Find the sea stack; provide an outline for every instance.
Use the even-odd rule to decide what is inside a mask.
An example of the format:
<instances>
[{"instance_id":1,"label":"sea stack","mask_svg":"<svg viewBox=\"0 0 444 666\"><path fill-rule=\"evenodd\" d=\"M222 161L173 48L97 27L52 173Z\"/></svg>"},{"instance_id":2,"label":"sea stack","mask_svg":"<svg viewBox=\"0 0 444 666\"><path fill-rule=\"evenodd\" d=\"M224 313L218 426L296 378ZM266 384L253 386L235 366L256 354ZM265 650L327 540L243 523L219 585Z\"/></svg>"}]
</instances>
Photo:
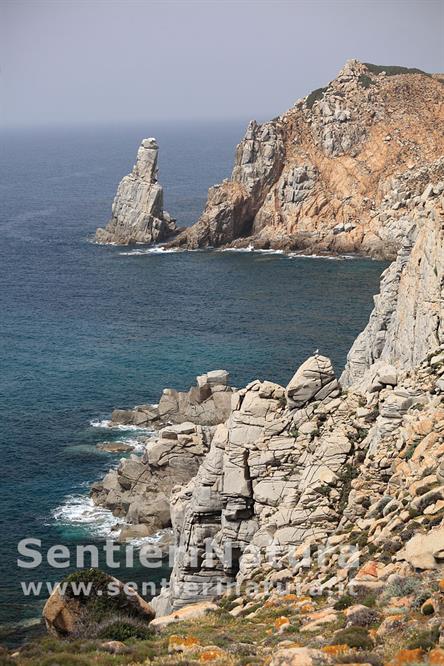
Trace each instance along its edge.
<instances>
[{"instance_id":1,"label":"sea stack","mask_svg":"<svg viewBox=\"0 0 444 666\"><path fill-rule=\"evenodd\" d=\"M158 171L157 166L158 152L159 148L155 138L148 138L143 140L138 150L136 162L131 173L124 177L119 184L112 208L112 215L111 219L105 228L98 228L95 235L95 242L127 245L135 243L155 243L165 241L177 233L175 221L163 208L163 189L157 180Z\"/></svg>"}]
</instances>

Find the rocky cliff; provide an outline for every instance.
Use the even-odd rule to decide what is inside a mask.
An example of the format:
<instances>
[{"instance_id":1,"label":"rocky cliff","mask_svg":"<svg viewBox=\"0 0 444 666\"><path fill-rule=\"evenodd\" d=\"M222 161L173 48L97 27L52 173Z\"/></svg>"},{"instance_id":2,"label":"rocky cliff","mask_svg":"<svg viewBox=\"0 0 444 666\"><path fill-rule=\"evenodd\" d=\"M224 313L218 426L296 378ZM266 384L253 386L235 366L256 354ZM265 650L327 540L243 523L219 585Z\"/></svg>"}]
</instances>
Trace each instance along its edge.
<instances>
[{"instance_id":1,"label":"rocky cliff","mask_svg":"<svg viewBox=\"0 0 444 666\"><path fill-rule=\"evenodd\" d=\"M122 538L151 534L160 528L172 524L177 551L170 586L154 603L158 616L201 600L213 601L232 585L260 579L271 587L288 580L306 593L312 585L329 590L357 585L358 567L346 565L337 573L337 548L366 537L366 548L357 557L362 565L372 551L378 573L374 582L380 584L386 576L406 574L415 566L410 539L427 537L429 526L440 527L444 516L444 477L440 469L443 442L444 388L444 159L440 159L392 179L379 208L379 217L384 220L384 232L400 246L397 257L384 273L369 323L351 348L343 375L339 381L328 358L318 354L304 362L286 387L267 381L255 381L237 392L227 387L228 373L218 370L197 378L197 386L182 394L166 388L158 406L140 406L131 411L115 410L114 422L155 425L160 433L148 442L144 456L127 460L92 489L94 499L125 518L131 526L123 531ZM293 563L293 554L309 547L330 549L325 567L306 572ZM222 555L227 546L232 550L229 564ZM444 545L444 526L436 538ZM389 563L383 548L393 548ZM267 552L273 551L273 563L267 562ZM430 555L428 563L439 565Z\"/></svg>"},{"instance_id":2,"label":"rocky cliff","mask_svg":"<svg viewBox=\"0 0 444 666\"><path fill-rule=\"evenodd\" d=\"M444 120L444 79L406 68L381 67L350 60L328 86L313 92L276 119L261 125L251 121L244 138L237 148L234 168L230 179L210 189L207 204L199 221L173 241L176 246L192 248L231 245L317 252L360 253L377 257L394 258L404 235L403 215L409 201L400 188L397 192L393 182L408 180L410 172L441 157L444 151L444 136L440 128ZM388 220L395 211L400 211L396 228L391 230Z\"/></svg>"},{"instance_id":3,"label":"rocky cliff","mask_svg":"<svg viewBox=\"0 0 444 666\"><path fill-rule=\"evenodd\" d=\"M325 589L353 584L357 571L346 567L337 575L337 557L331 557L331 567L308 573L290 565L291 554L312 545L332 547L349 542L351 532L369 531L378 548L387 542L393 550L391 564L380 558L382 577L410 571L407 565L416 566L407 556L416 530L425 537L430 523L441 526L444 493L439 468L443 438L444 352L443 299L444 273L444 205L441 160L429 167L412 172L387 194L387 208L391 204L393 191L406 193L406 210L387 214L387 227L396 228L401 222L406 232L397 257L382 277L381 289L368 325L352 348L340 383L328 359L318 355L303 364L286 388L269 382L254 382L233 396L231 415L214 433L209 450L195 478L171 495L172 522L179 550L171 579L171 589L154 602L160 613L203 599L213 599L224 586L260 578L273 585L286 580L299 581L305 594L313 584ZM225 565L222 551L228 543L234 552L229 566ZM428 490L430 480L430 499L416 499ZM270 549L275 556L271 565L265 557ZM416 507L413 515L406 510L410 502ZM444 544L444 527L436 538ZM218 557L208 554L209 544ZM402 531L406 538L393 538Z\"/></svg>"},{"instance_id":4,"label":"rocky cliff","mask_svg":"<svg viewBox=\"0 0 444 666\"><path fill-rule=\"evenodd\" d=\"M186 484L195 476L208 449L217 424L224 422L231 412L231 398L234 390L228 384L229 374L223 370L215 370L196 377L196 385L185 393L168 388L164 389L158 405L140 405L131 410L115 409L112 414L112 424L151 427L154 435L146 438L144 455L140 456L133 454L128 458L123 458L118 467L109 471L103 479L92 486L91 495L94 502L109 509L124 520L124 524L118 536L119 541L149 536L171 525L170 503L173 488Z\"/></svg>"},{"instance_id":5,"label":"rocky cliff","mask_svg":"<svg viewBox=\"0 0 444 666\"><path fill-rule=\"evenodd\" d=\"M444 294L444 158L394 180L385 198L385 216L386 228L392 239L397 236L400 249L396 259L382 275L380 293L375 298L375 306L365 330L360 334L349 352L346 368L341 379L343 385L348 386L362 382L371 383L382 364L390 364L399 369L412 368L423 360L428 353L439 345L444 336L443 304ZM403 198L406 203L402 209L392 210L393 200Z\"/></svg>"},{"instance_id":6,"label":"rocky cliff","mask_svg":"<svg viewBox=\"0 0 444 666\"><path fill-rule=\"evenodd\" d=\"M128 245L134 243L154 243L164 241L174 236L177 231L175 222L163 208L163 189L157 179L158 144L154 138L148 138L143 140L138 150L136 163L131 173L123 178L120 183L112 207L112 217L106 227L97 229L95 239L97 243L108 243Z\"/></svg>"}]
</instances>

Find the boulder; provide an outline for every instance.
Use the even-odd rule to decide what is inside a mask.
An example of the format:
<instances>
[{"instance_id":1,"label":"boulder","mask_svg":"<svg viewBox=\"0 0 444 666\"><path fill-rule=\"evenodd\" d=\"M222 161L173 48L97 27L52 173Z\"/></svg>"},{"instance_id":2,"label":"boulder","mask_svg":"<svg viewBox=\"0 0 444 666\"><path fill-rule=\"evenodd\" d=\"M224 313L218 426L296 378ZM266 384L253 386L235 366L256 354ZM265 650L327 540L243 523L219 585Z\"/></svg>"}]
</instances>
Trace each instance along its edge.
<instances>
[{"instance_id":1,"label":"boulder","mask_svg":"<svg viewBox=\"0 0 444 666\"><path fill-rule=\"evenodd\" d=\"M318 399L323 400L329 396L333 397L339 394L339 386L336 380L333 368L331 361L327 357L316 354L305 361L298 369L286 388L286 396L287 402L290 408L300 408L307 404L309 401Z\"/></svg>"},{"instance_id":2,"label":"boulder","mask_svg":"<svg viewBox=\"0 0 444 666\"><path fill-rule=\"evenodd\" d=\"M151 621L150 626L157 631L161 631L170 624L180 622L195 620L200 618L211 612L214 612L218 610L218 606L211 602L202 602L185 606L178 610L168 615L158 617Z\"/></svg>"},{"instance_id":3,"label":"boulder","mask_svg":"<svg viewBox=\"0 0 444 666\"><path fill-rule=\"evenodd\" d=\"M121 581L98 570L92 569L84 569L68 576L54 588L43 609L43 618L48 632L59 637L72 636L81 631L83 639L88 637L88 627L92 627L97 622L95 602L99 595L104 602L101 612L100 622L118 615L123 616L127 615L146 622L152 621L155 615L152 606L135 592L127 593ZM74 586L84 584L83 590Z\"/></svg>"},{"instance_id":4,"label":"boulder","mask_svg":"<svg viewBox=\"0 0 444 666\"><path fill-rule=\"evenodd\" d=\"M407 542L405 546L397 555L397 560L405 560L414 567L421 570L440 569L444 568L444 557L442 556L444 552L444 528L431 529L432 530L425 534L420 533L415 535Z\"/></svg>"},{"instance_id":5,"label":"boulder","mask_svg":"<svg viewBox=\"0 0 444 666\"><path fill-rule=\"evenodd\" d=\"M270 663L270 666L316 666L319 664L326 664L329 660L327 655L319 650L302 647L292 647L294 648L283 649L279 650L274 654Z\"/></svg>"}]
</instances>

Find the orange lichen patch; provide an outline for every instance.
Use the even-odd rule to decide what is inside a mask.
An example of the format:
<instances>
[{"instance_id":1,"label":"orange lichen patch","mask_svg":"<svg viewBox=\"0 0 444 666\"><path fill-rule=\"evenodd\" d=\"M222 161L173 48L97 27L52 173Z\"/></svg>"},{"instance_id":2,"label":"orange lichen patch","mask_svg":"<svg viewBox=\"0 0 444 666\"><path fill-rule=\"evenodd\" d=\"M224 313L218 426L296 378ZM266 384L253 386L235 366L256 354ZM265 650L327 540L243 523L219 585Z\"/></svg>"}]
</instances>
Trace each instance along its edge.
<instances>
[{"instance_id":1,"label":"orange lichen patch","mask_svg":"<svg viewBox=\"0 0 444 666\"><path fill-rule=\"evenodd\" d=\"M390 607L395 608L409 608L413 602L414 598L411 594L410 596L396 597L391 597L388 603Z\"/></svg>"},{"instance_id":2,"label":"orange lichen patch","mask_svg":"<svg viewBox=\"0 0 444 666\"><path fill-rule=\"evenodd\" d=\"M282 616L276 619L274 623L274 626L278 633L282 633L283 630L290 625L290 621L288 617Z\"/></svg>"},{"instance_id":3,"label":"orange lichen patch","mask_svg":"<svg viewBox=\"0 0 444 666\"><path fill-rule=\"evenodd\" d=\"M439 589L443 594L444 592L444 579L441 579L438 584L439 588Z\"/></svg>"},{"instance_id":4,"label":"orange lichen patch","mask_svg":"<svg viewBox=\"0 0 444 666\"><path fill-rule=\"evenodd\" d=\"M418 648L419 649L403 649L398 652L389 663L387 666L404 666L405 664L409 664L423 661L424 651Z\"/></svg>"},{"instance_id":5,"label":"orange lichen patch","mask_svg":"<svg viewBox=\"0 0 444 666\"><path fill-rule=\"evenodd\" d=\"M350 649L348 645L344 644L339 644L335 645L330 645L322 647L321 650L326 654L333 657L347 653Z\"/></svg>"},{"instance_id":6,"label":"orange lichen patch","mask_svg":"<svg viewBox=\"0 0 444 666\"><path fill-rule=\"evenodd\" d=\"M301 601L301 598L294 594L288 593L290 594L283 595L281 598L282 601L288 603L295 603Z\"/></svg>"},{"instance_id":7,"label":"orange lichen patch","mask_svg":"<svg viewBox=\"0 0 444 666\"><path fill-rule=\"evenodd\" d=\"M274 599L268 599L264 604L264 608L270 608L276 606L276 600Z\"/></svg>"},{"instance_id":8,"label":"orange lichen patch","mask_svg":"<svg viewBox=\"0 0 444 666\"><path fill-rule=\"evenodd\" d=\"M369 629L368 632L371 638L375 641L377 637L377 629L375 628L371 628L373 629Z\"/></svg>"},{"instance_id":9,"label":"orange lichen patch","mask_svg":"<svg viewBox=\"0 0 444 666\"><path fill-rule=\"evenodd\" d=\"M429 664L433 666L444 666L444 649L439 648L435 648L429 652L428 657Z\"/></svg>"},{"instance_id":10,"label":"orange lichen patch","mask_svg":"<svg viewBox=\"0 0 444 666\"><path fill-rule=\"evenodd\" d=\"M315 605L311 603L306 603L301 606L300 611L302 613L312 613L315 609Z\"/></svg>"},{"instance_id":11,"label":"orange lichen patch","mask_svg":"<svg viewBox=\"0 0 444 666\"><path fill-rule=\"evenodd\" d=\"M375 561L370 561L363 565L356 575L356 579L359 580L366 579L367 577L374 578L378 578L378 568L380 568L380 564Z\"/></svg>"},{"instance_id":12,"label":"orange lichen patch","mask_svg":"<svg viewBox=\"0 0 444 666\"><path fill-rule=\"evenodd\" d=\"M193 636L187 636L173 635L169 638L168 645L168 651L172 652L173 651L177 652L190 650L200 645L200 642L198 638Z\"/></svg>"},{"instance_id":13,"label":"orange lichen patch","mask_svg":"<svg viewBox=\"0 0 444 666\"><path fill-rule=\"evenodd\" d=\"M205 650L200 654L199 661L205 663L217 660L222 658L226 653L222 650L215 648Z\"/></svg>"}]
</instances>

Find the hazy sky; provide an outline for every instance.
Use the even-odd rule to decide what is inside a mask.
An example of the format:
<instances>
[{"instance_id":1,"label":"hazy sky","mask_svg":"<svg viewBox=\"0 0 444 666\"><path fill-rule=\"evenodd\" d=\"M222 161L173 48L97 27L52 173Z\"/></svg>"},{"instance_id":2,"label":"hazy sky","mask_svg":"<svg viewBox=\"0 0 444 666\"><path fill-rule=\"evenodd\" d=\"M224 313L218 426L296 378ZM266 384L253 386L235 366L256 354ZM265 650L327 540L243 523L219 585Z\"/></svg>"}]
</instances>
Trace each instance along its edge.
<instances>
[{"instance_id":1,"label":"hazy sky","mask_svg":"<svg viewBox=\"0 0 444 666\"><path fill-rule=\"evenodd\" d=\"M397 64L418 67L427 71L444 71L444 0L236 0L164 1L136 0L0 0L1 115L3 124L20 125L90 122L108 123L159 120L245 118L265 119L281 113L297 99L332 79L345 61L350 57L381 64Z\"/></svg>"}]
</instances>

